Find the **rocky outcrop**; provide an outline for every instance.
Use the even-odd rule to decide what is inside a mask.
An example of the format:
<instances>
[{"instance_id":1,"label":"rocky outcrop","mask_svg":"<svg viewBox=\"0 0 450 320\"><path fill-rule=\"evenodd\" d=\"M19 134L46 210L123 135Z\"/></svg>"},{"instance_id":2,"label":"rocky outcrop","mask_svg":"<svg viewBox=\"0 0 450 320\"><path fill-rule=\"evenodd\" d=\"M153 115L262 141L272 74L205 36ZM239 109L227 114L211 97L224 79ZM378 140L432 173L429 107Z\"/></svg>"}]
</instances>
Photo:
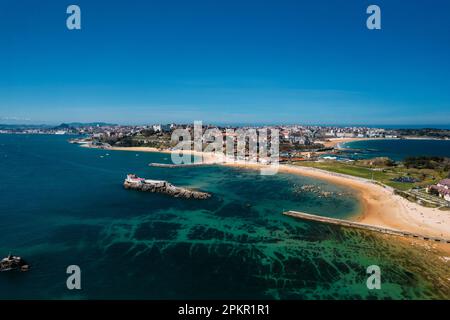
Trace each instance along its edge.
<instances>
[{"instance_id":1,"label":"rocky outcrop","mask_svg":"<svg viewBox=\"0 0 450 320\"><path fill-rule=\"evenodd\" d=\"M192 190L186 188L180 187L175 186L166 181L151 181L147 180L145 182L137 183L125 181L123 186L127 189L130 189L149 192L162 193L178 198L195 199L207 199L212 196L208 193Z\"/></svg>"}]
</instances>

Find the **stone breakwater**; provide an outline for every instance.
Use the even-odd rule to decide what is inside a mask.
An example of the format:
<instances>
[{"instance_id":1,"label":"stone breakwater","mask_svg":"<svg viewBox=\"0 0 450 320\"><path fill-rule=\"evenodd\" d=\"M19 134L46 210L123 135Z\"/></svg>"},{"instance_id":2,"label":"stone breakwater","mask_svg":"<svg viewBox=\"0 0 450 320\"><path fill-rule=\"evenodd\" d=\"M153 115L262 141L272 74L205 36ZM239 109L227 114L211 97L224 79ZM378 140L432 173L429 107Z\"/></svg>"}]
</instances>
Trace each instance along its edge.
<instances>
[{"instance_id":1,"label":"stone breakwater","mask_svg":"<svg viewBox=\"0 0 450 320\"><path fill-rule=\"evenodd\" d=\"M186 188L180 187L175 186L166 181L147 181L140 183L134 183L126 181L123 183L125 189L131 189L141 191L159 193L167 194L176 198L197 199L207 199L212 196L208 193L192 190Z\"/></svg>"},{"instance_id":2,"label":"stone breakwater","mask_svg":"<svg viewBox=\"0 0 450 320\"><path fill-rule=\"evenodd\" d=\"M339 219L316 215L295 211L289 211L282 213L285 215L300 219L331 224L347 227L368 230L374 231L386 234L414 238L422 239L428 241L440 242L445 243L450 243L450 239L448 239L437 237L432 237L415 233L385 227L373 225L352 221L347 220Z\"/></svg>"}]
</instances>

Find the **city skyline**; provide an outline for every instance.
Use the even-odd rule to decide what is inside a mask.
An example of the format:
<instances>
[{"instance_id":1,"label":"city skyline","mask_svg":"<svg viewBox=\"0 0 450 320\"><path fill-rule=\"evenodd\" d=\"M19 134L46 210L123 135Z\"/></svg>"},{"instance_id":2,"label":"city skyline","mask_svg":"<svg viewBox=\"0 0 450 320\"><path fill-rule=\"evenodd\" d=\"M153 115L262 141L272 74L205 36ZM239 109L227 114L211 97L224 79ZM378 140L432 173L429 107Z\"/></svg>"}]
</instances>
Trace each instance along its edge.
<instances>
[{"instance_id":1,"label":"city skyline","mask_svg":"<svg viewBox=\"0 0 450 320\"><path fill-rule=\"evenodd\" d=\"M365 1L321 1L316 4L299 1L266 2L260 3L255 1L216 3L206 1L147 3L138 1L93 3L77 0L82 12L82 29L69 31L65 25L67 4L49 0L39 3L37 16L33 1L0 4L0 123L53 124L64 122L91 122L98 121L122 124L167 123L191 123L195 120L202 120L206 123L233 124L241 123L254 124L383 125L448 125L450 121L450 63L447 58L450 54L450 23L446 15L450 5L443 0L425 6L419 2L377 1L382 11L382 30L367 30L365 23L367 18L366 9L370 3Z\"/></svg>"}]
</instances>

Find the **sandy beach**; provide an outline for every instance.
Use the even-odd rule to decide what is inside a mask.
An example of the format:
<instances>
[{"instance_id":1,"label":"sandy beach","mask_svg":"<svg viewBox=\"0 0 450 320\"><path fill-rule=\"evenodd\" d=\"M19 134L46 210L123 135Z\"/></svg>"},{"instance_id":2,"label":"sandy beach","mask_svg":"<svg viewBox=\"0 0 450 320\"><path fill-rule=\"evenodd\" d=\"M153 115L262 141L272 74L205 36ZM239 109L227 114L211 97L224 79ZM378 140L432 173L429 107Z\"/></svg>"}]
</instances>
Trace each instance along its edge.
<instances>
[{"instance_id":1,"label":"sandy beach","mask_svg":"<svg viewBox=\"0 0 450 320\"><path fill-rule=\"evenodd\" d=\"M362 213L354 220L364 223L406 231L418 233L427 236L431 236L450 239L450 215L448 211L444 211L437 209L424 207L409 201L399 196L394 194L391 188L382 186L359 178L337 174L314 168L290 165L279 165L279 171L288 173L301 175L328 181L332 183L348 187L354 190L360 199L362 204ZM227 165L250 168L260 168L264 166L257 164L229 164Z\"/></svg>"},{"instance_id":2,"label":"sandy beach","mask_svg":"<svg viewBox=\"0 0 450 320\"><path fill-rule=\"evenodd\" d=\"M356 141L379 140L399 140L399 138L330 138L330 139L323 141L317 141L317 142L322 144L326 147L329 148L333 147L335 148L339 148L339 145L343 143L351 142ZM428 137L407 136L403 136L402 139L407 140L443 140L443 139Z\"/></svg>"},{"instance_id":3,"label":"sandy beach","mask_svg":"<svg viewBox=\"0 0 450 320\"><path fill-rule=\"evenodd\" d=\"M384 187L364 179L330 172L314 168L281 164L278 171L305 176L323 180L350 188L355 191L361 202L362 206L362 212L354 219L360 222L377 226L390 228L420 234L426 236L450 239L450 213L439 209L423 207L394 194L390 187ZM213 153L204 153L192 151L188 153L199 156L203 156L205 163L214 163L231 166L254 169L260 169L268 166L260 164L239 162L233 163L223 163L222 159ZM119 148L115 147L111 150L143 152L158 152L171 153L171 150L161 150L154 148L141 147L125 148ZM444 250L450 252L450 245L443 245L448 247ZM345 142L341 139L338 141L333 141L333 143Z\"/></svg>"},{"instance_id":4,"label":"sandy beach","mask_svg":"<svg viewBox=\"0 0 450 320\"><path fill-rule=\"evenodd\" d=\"M348 142L359 141L369 140L378 139L383 139L381 138L330 138L330 139L323 141L317 141L317 142L322 144L327 148L331 148L331 147L335 148L338 147L339 144Z\"/></svg>"}]
</instances>

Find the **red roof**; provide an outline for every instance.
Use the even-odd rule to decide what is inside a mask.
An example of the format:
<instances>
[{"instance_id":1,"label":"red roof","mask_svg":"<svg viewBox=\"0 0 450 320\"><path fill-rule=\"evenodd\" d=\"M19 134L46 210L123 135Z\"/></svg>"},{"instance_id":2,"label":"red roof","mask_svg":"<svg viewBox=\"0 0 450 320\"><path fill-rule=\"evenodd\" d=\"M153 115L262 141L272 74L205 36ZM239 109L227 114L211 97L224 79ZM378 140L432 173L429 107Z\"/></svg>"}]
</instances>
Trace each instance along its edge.
<instances>
[{"instance_id":1,"label":"red roof","mask_svg":"<svg viewBox=\"0 0 450 320\"><path fill-rule=\"evenodd\" d=\"M440 181L439 184L450 187L450 179L444 179Z\"/></svg>"},{"instance_id":2,"label":"red roof","mask_svg":"<svg viewBox=\"0 0 450 320\"><path fill-rule=\"evenodd\" d=\"M435 190L440 194L445 195L450 195L450 189L445 189L445 188L440 186L432 185L430 188L430 189Z\"/></svg>"}]
</instances>

